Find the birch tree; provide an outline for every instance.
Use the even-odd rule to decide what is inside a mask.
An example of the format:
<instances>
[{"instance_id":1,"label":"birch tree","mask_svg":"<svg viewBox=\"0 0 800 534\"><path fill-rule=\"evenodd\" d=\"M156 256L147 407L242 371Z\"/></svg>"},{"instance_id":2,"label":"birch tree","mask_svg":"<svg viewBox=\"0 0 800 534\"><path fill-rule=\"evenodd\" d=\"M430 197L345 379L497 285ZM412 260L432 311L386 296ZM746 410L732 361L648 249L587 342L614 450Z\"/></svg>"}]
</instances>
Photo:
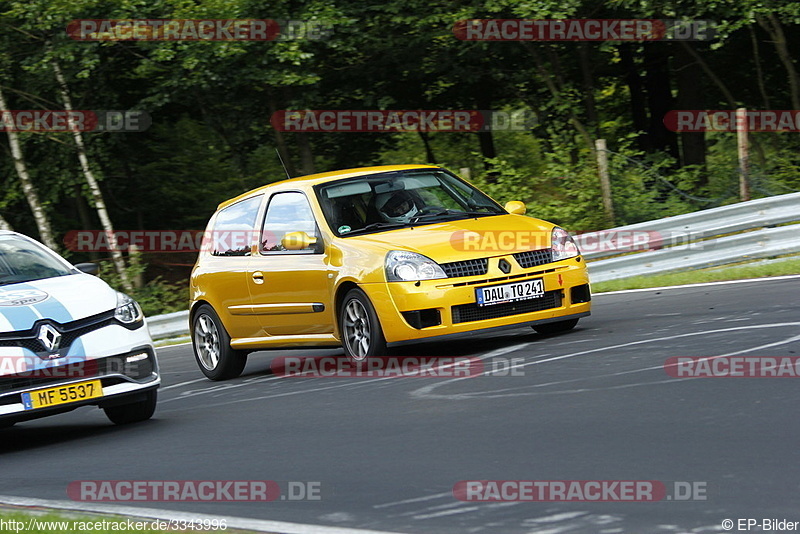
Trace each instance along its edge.
<instances>
[{"instance_id":1,"label":"birch tree","mask_svg":"<svg viewBox=\"0 0 800 534\"><path fill-rule=\"evenodd\" d=\"M14 166L22 186L23 193L33 214L42 242L51 249L57 250L50 223L40 200L36 189L30 177L13 122L12 117L7 113L8 107L2 89L0 89L0 110L3 111L2 116L3 125L7 135ZM1 224L7 225L4 219Z\"/></svg>"},{"instance_id":2,"label":"birch tree","mask_svg":"<svg viewBox=\"0 0 800 534\"><path fill-rule=\"evenodd\" d=\"M90 167L83 138L80 130L70 122L70 128L72 132L80 165L93 199L95 208L97 212L102 226L107 235L112 258L123 287L127 292L131 292L133 288L127 274L124 257L118 247L113 225L108 213L101 189ZM62 71L56 59L52 59L51 62L64 108L68 113L73 110L72 102L68 86Z\"/></svg>"}]
</instances>

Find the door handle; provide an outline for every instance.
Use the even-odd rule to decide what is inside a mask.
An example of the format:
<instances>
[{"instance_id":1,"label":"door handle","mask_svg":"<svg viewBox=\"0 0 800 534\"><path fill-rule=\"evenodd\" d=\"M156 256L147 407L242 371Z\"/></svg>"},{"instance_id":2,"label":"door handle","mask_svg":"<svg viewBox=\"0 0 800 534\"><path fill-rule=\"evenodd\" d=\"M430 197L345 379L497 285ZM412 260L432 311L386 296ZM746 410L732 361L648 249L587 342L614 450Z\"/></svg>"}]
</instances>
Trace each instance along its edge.
<instances>
[{"instance_id":1,"label":"door handle","mask_svg":"<svg viewBox=\"0 0 800 534\"><path fill-rule=\"evenodd\" d=\"M252 278L255 284L263 284L264 282L264 277L263 273L259 271L256 271L252 273Z\"/></svg>"}]
</instances>

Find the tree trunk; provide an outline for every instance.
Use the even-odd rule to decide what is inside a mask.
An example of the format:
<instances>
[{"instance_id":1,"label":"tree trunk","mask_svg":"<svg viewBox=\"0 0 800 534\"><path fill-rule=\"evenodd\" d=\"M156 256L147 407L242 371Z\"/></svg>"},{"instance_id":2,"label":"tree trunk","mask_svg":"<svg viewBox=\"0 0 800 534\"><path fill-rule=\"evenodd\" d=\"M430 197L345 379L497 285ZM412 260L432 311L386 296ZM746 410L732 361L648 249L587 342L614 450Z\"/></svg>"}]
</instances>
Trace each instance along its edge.
<instances>
[{"instance_id":1,"label":"tree trunk","mask_svg":"<svg viewBox=\"0 0 800 534\"><path fill-rule=\"evenodd\" d=\"M663 43L647 43L643 44L645 64L645 85L649 115L648 131L653 150L663 151L678 159L678 152L677 135L666 128L663 119L667 112L674 108L669 73L669 55L664 49Z\"/></svg>"},{"instance_id":2,"label":"tree trunk","mask_svg":"<svg viewBox=\"0 0 800 534\"><path fill-rule=\"evenodd\" d=\"M530 42L522 42L523 45L530 54L534 60L535 66L541 80L548 89L556 102L563 103L560 90L553 81L555 75L547 69L541 56L537 48L538 44ZM585 126L580 120L571 107L568 112L570 123L581 136L589 149L594 151L594 141Z\"/></svg>"},{"instance_id":3,"label":"tree trunk","mask_svg":"<svg viewBox=\"0 0 800 534\"><path fill-rule=\"evenodd\" d=\"M10 231L13 230L13 229L9 223L1 216L0 217L0 230L6 230Z\"/></svg>"},{"instance_id":4,"label":"tree trunk","mask_svg":"<svg viewBox=\"0 0 800 534\"><path fill-rule=\"evenodd\" d=\"M487 160L496 158L497 156L493 138L493 133L490 129L486 131L481 131L477 133L481 153L484 159L484 166L487 172L487 180L492 183L497 182L498 174L493 163ZM476 99L477 109L488 111L492 109L493 101L493 80L486 77L481 77L473 88L477 91Z\"/></svg>"},{"instance_id":5,"label":"tree trunk","mask_svg":"<svg viewBox=\"0 0 800 534\"><path fill-rule=\"evenodd\" d=\"M790 89L792 109L796 110L800 109L800 80L792 58L787 46L786 38L780 22L774 13L769 13L766 18L760 15L756 15L756 20L769 34L772 40L778 55L783 64L788 76Z\"/></svg>"},{"instance_id":6,"label":"tree trunk","mask_svg":"<svg viewBox=\"0 0 800 534\"><path fill-rule=\"evenodd\" d=\"M733 111L739 107L733 95L721 79L715 73L708 64L692 46L687 41L681 41L680 43L684 50L690 54L708 77L718 88ZM750 141L755 151L758 163L762 166L766 166L766 156L763 148L752 135Z\"/></svg>"},{"instance_id":7,"label":"tree trunk","mask_svg":"<svg viewBox=\"0 0 800 534\"><path fill-rule=\"evenodd\" d=\"M315 174L317 172L315 166L313 154L308 134L304 132L296 132L296 136L301 158L301 172L305 175Z\"/></svg>"},{"instance_id":8,"label":"tree trunk","mask_svg":"<svg viewBox=\"0 0 800 534\"><path fill-rule=\"evenodd\" d=\"M54 250L58 250L54 239L50 223L44 210L39 200L37 191L30 178L17 135L10 117L3 113L3 120L8 138L14 165L22 186L23 192L34 216L34 219L38 229L40 238L45 245ZM0 89L0 110L9 110L2 92Z\"/></svg>"},{"instance_id":9,"label":"tree trunk","mask_svg":"<svg viewBox=\"0 0 800 534\"><path fill-rule=\"evenodd\" d=\"M598 114L596 108L596 103L594 95L595 90L594 88L592 68L590 54L591 50L588 43L583 42L578 44L578 52L586 110L586 116L590 126L594 131L596 137L601 137Z\"/></svg>"},{"instance_id":10,"label":"tree trunk","mask_svg":"<svg viewBox=\"0 0 800 534\"><path fill-rule=\"evenodd\" d=\"M770 101L766 90L761 62L757 36L752 25L748 26L753 52L753 56L759 90L761 94L765 111L771 109Z\"/></svg>"},{"instance_id":11,"label":"tree trunk","mask_svg":"<svg viewBox=\"0 0 800 534\"><path fill-rule=\"evenodd\" d=\"M127 274L124 258L118 247L113 225L108 214L102 193L89 165L84 142L80 131L76 128L72 128L73 137L76 145L76 150L82 171L90 189L101 224L107 235L113 261L123 287L127 292L131 292L133 288ZM57 61L53 58L52 65L61 95L65 110L68 112L73 110L70 94L63 74Z\"/></svg>"},{"instance_id":12,"label":"tree trunk","mask_svg":"<svg viewBox=\"0 0 800 534\"><path fill-rule=\"evenodd\" d=\"M424 131L418 130L418 134L422 141L425 149L426 155L426 162L430 164L437 164L436 158L431 146L428 133Z\"/></svg>"},{"instance_id":13,"label":"tree trunk","mask_svg":"<svg viewBox=\"0 0 800 534\"><path fill-rule=\"evenodd\" d=\"M700 67L690 54L682 47L678 47L675 52L675 77L678 91L677 92L676 108L682 110L695 110L704 109L703 88L700 82L702 78L702 71ZM702 167L700 186L707 185L708 181L706 170L706 145L704 132L683 132L679 134L681 145L681 166L698 165Z\"/></svg>"},{"instance_id":14,"label":"tree trunk","mask_svg":"<svg viewBox=\"0 0 800 534\"><path fill-rule=\"evenodd\" d=\"M292 160L289 153L285 137L282 131L273 128L274 135L278 152L283 164L284 169L288 176L292 178L298 176ZM273 115L277 112L277 104L273 96L269 95L267 103L271 117Z\"/></svg>"},{"instance_id":15,"label":"tree trunk","mask_svg":"<svg viewBox=\"0 0 800 534\"><path fill-rule=\"evenodd\" d=\"M644 89L641 78L640 70L636 65L634 59L633 45L629 43L623 43L618 48L622 66L625 71L625 79L629 90L632 122L635 131L642 134L637 136L637 142L640 149L648 153L652 151L652 147L647 130L647 114Z\"/></svg>"}]
</instances>

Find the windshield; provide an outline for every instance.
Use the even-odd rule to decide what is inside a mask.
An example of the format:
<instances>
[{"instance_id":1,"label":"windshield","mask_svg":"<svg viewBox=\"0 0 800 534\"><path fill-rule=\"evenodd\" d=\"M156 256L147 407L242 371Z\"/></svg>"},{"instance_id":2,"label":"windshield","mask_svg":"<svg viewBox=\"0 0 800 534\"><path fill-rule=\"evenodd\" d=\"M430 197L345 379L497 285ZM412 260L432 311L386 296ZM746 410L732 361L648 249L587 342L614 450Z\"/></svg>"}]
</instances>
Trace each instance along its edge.
<instances>
[{"instance_id":1,"label":"windshield","mask_svg":"<svg viewBox=\"0 0 800 534\"><path fill-rule=\"evenodd\" d=\"M69 268L55 257L52 253L31 241L14 235L2 235L0 239L0 285L5 285L73 274L76 272Z\"/></svg>"},{"instance_id":2,"label":"windshield","mask_svg":"<svg viewBox=\"0 0 800 534\"><path fill-rule=\"evenodd\" d=\"M330 228L340 237L444 221L504 214L505 210L471 185L441 170L417 170L397 173L386 173L342 180L317 186L317 195Z\"/></svg>"}]
</instances>

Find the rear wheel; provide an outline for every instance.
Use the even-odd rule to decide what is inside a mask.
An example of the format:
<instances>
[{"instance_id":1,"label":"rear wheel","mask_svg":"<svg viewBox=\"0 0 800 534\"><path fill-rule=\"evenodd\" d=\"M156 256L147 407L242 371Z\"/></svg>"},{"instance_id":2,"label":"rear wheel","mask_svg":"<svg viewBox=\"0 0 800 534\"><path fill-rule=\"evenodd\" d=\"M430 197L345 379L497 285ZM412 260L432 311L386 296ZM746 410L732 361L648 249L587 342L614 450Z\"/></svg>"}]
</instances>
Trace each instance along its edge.
<instances>
[{"instance_id":1,"label":"rear wheel","mask_svg":"<svg viewBox=\"0 0 800 534\"><path fill-rule=\"evenodd\" d=\"M195 358L200 369L206 377L212 380L224 380L240 376L244 369L247 359L247 353L232 349L230 345L231 339L221 322L218 316L211 306L205 304L200 306L194 315L192 330L192 339Z\"/></svg>"},{"instance_id":2,"label":"rear wheel","mask_svg":"<svg viewBox=\"0 0 800 534\"><path fill-rule=\"evenodd\" d=\"M339 312L339 322L344 350L346 355L350 361L359 364L374 356L380 356L386 353L386 342L375 310L365 293L357 287L347 293L342 301Z\"/></svg>"},{"instance_id":3,"label":"rear wheel","mask_svg":"<svg viewBox=\"0 0 800 534\"><path fill-rule=\"evenodd\" d=\"M549 323L531 326L539 334L547 335L560 333L568 331L574 328L578 324L578 319L573 319L569 320Z\"/></svg>"},{"instance_id":4,"label":"rear wheel","mask_svg":"<svg viewBox=\"0 0 800 534\"><path fill-rule=\"evenodd\" d=\"M105 415L114 423L118 425L123 425L143 421L151 418L155 411L157 402L157 390L152 390L147 392L144 400L122 405L104 408Z\"/></svg>"}]
</instances>

